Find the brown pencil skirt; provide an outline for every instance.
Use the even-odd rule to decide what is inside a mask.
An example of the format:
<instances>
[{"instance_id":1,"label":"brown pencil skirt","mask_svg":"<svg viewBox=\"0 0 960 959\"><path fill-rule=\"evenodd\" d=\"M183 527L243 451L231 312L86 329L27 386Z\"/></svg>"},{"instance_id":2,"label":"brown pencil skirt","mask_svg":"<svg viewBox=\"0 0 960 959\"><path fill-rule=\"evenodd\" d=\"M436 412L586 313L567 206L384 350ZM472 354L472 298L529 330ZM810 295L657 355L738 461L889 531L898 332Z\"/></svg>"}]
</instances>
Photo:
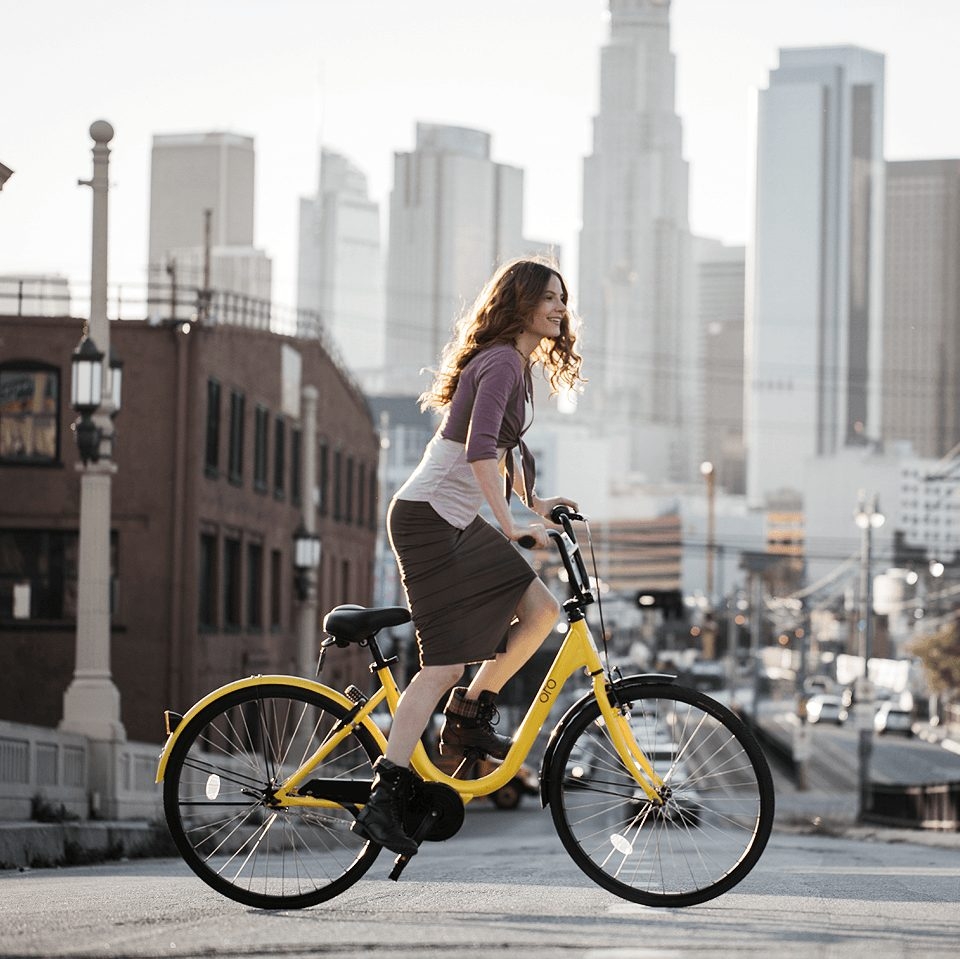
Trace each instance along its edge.
<instances>
[{"instance_id":1,"label":"brown pencil skirt","mask_svg":"<svg viewBox=\"0 0 960 959\"><path fill-rule=\"evenodd\" d=\"M388 535L397 560L416 631L421 666L450 665L490 660L505 648L509 628L522 595L537 575L503 534L478 516L465 530L449 525L428 503L394 499L387 516Z\"/></svg>"}]
</instances>

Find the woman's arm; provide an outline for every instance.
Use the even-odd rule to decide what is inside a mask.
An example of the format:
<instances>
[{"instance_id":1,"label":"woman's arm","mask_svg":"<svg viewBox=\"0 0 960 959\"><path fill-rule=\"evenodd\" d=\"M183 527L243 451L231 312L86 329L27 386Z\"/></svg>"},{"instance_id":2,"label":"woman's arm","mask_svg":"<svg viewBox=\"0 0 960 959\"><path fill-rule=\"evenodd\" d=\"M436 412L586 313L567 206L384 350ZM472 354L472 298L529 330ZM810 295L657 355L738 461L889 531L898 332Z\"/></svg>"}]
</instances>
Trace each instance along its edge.
<instances>
[{"instance_id":1,"label":"woman's arm","mask_svg":"<svg viewBox=\"0 0 960 959\"><path fill-rule=\"evenodd\" d=\"M538 547L547 547L549 543L544 524L540 523L525 524L516 522L511 511L510 506L503 494L503 484L498 464L496 459L480 459L470 464L482 492L504 534L512 541L517 541L524 536L533 536Z\"/></svg>"}]
</instances>

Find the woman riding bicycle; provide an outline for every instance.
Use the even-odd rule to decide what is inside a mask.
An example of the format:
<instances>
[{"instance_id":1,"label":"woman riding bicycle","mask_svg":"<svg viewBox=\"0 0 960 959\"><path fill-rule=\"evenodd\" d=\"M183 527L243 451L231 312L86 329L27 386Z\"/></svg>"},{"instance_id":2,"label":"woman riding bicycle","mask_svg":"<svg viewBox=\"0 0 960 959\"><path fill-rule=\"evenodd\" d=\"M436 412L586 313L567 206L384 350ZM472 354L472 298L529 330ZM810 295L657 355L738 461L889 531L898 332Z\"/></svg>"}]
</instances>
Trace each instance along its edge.
<instances>
[{"instance_id":1,"label":"woman riding bicycle","mask_svg":"<svg viewBox=\"0 0 960 959\"><path fill-rule=\"evenodd\" d=\"M454 688L445 707L441 751L475 750L502 759L511 742L492 729L497 694L540 646L558 619L559 604L512 543L530 536L539 547L548 545L545 523L516 520L510 510L515 450L520 454L522 481L518 486L525 506L545 518L556 504L577 505L565 496L542 499L534 493L535 464L522 438L534 415L531 364L540 363L554 391L577 388L582 381L564 280L548 260L518 259L501 267L487 284L445 348L431 389L420 397L421 409L443 411L443 419L417 468L395 496L388 513L387 526L416 629L421 667L399 701L385 755L376 762L372 795L352 826L355 833L400 854L413 855L418 848L400 822L401 797L410 784L409 760L439 699L459 680L468 664L482 663L469 686ZM489 505L499 530L478 515L484 501Z\"/></svg>"}]
</instances>

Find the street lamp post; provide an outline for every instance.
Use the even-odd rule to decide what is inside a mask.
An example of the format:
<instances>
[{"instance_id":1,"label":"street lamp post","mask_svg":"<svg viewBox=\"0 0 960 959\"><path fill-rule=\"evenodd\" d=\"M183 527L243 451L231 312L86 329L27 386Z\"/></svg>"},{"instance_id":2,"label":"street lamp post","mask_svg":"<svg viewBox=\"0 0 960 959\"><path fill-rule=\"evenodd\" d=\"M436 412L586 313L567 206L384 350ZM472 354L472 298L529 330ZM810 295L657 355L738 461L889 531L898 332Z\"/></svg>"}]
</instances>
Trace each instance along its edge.
<instances>
[{"instance_id":1,"label":"street lamp post","mask_svg":"<svg viewBox=\"0 0 960 959\"><path fill-rule=\"evenodd\" d=\"M715 466L707 460L700 464L700 471L706 482L707 527L706 532L706 568L705 591L706 604L705 617L705 626L702 646L704 658L715 659L717 654L716 634L717 630L714 620L713 613L715 606L714 588L715 546Z\"/></svg>"},{"instance_id":2,"label":"street lamp post","mask_svg":"<svg viewBox=\"0 0 960 959\"><path fill-rule=\"evenodd\" d=\"M76 661L73 679L64 694L61 729L86 735L90 743L90 786L95 809L104 815L116 815L117 745L127 738L120 717L120 694L111 677L110 660L111 627L110 623L111 483L116 467L112 460L114 430L111 417L119 406L120 373L116 361L104 367L104 358L110 356L110 328L107 316L108 144L115 133L108 122L100 120L90 126L94 168L93 179L79 183L93 188L90 316L85 335L73 358L72 402L80 417L77 427L80 480L80 497Z\"/></svg>"},{"instance_id":3,"label":"street lamp post","mask_svg":"<svg viewBox=\"0 0 960 959\"><path fill-rule=\"evenodd\" d=\"M854 518L856 524L861 531L860 590L859 652L863 661L863 672L856 684L856 702L855 711L858 729L859 793L858 819L862 821L869 804L870 767L873 739L873 690L869 678L869 662L873 652L872 547L873 531L880 528L886 519L879 509L875 493L868 503L865 494L861 492Z\"/></svg>"},{"instance_id":4,"label":"street lamp post","mask_svg":"<svg viewBox=\"0 0 960 959\"><path fill-rule=\"evenodd\" d=\"M946 571L943 563L936 559L931 559L928 564L927 611L932 614L935 626L939 626L938 622L941 611L941 589L939 581Z\"/></svg>"},{"instance_id":5,"label":"street lamp post","mask_svg":"<svg viewBox=\"0 0 960 959\"><path fill-rule=\"evenodd\" d=\"M705 590L708 603L712 609L714 597L715 528L715 469L713 463L705 460L700 466L700 471L706 481L707 501L706 561L706 577Z\"/></svg>"}]
</instances>

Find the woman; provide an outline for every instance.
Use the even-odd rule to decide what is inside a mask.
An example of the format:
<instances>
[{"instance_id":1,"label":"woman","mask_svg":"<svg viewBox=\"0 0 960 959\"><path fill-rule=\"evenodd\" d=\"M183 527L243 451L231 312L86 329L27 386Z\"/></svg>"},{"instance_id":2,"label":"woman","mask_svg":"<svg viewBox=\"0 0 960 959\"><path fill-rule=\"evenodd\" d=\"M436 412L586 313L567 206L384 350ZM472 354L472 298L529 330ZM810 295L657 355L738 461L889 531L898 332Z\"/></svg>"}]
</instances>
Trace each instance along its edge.
<instances>
[{"instance_id":1,"label":"woman","mask_svg":"<svg viewBox=\"0 0 960 959\"><path fill-rule=\"evenodd\" d=\"M542 644L558 618L559 604L512 544L530 536L540 548L549 544L545 524L533 516L515 520L509 504L514 474L514 450L518 448L522 466L522 499L528 508L543 518L560 502L576 508L574 501L563 497L540 499L534 492L534 463L522 439L533 412L531 363L540 363L554 391L579 386L581 358L575 350L565 284L559 273L543 259L520 259L504 265L489 281L444 351L432 388L420 398L421 408L442 411L444 416L418 467L396 494L388 512L388 529L415 624L421 667L399 700L385 755L378 760L371 798L352 827L356 833L401 854L414 855L418 845L404 832L400 819L401 794L411 785L408 763L438 701L459 679L468 663L482 663L468 687L455 687L447 702L440 744L442 752L476 749L499 759L506 755L511 740L492 731L497 693ZM499 530L477 515L484 502L489 505Z\"/></svg>"}]
</instances>

